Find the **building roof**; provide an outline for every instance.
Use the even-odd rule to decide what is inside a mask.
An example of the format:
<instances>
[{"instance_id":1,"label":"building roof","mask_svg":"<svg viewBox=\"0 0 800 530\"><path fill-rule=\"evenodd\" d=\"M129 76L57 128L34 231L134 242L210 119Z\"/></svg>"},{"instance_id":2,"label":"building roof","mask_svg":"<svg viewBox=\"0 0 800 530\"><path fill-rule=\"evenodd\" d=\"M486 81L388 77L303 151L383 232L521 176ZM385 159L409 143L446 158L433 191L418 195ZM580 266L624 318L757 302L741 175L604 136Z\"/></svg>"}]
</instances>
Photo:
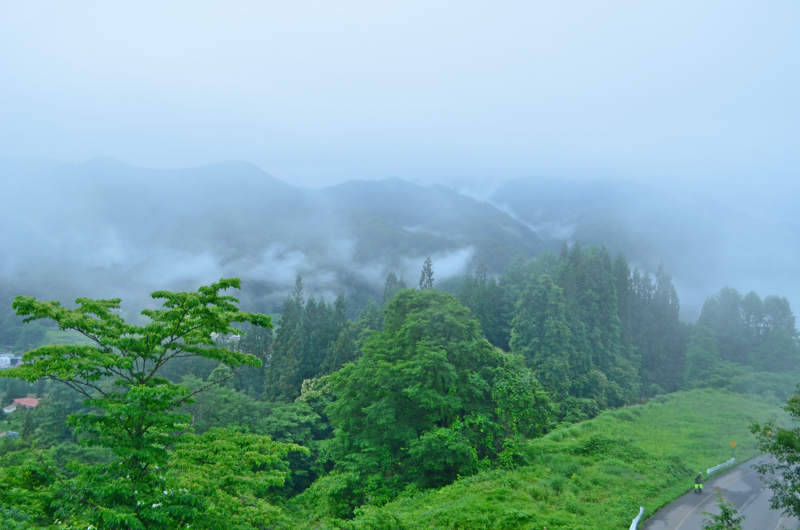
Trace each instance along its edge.
<instances>
[{"instance_id":1,"label":"building roof","mask_svg":"<svg viewBox=\"0 0 800 530\"><path fill-rule=\"evenodd\" d=\"M14 399L13 402L19 405L34 408L39 404L40 399L36 398L21 398L17 399Z\"/></svg>"}]
</instances>

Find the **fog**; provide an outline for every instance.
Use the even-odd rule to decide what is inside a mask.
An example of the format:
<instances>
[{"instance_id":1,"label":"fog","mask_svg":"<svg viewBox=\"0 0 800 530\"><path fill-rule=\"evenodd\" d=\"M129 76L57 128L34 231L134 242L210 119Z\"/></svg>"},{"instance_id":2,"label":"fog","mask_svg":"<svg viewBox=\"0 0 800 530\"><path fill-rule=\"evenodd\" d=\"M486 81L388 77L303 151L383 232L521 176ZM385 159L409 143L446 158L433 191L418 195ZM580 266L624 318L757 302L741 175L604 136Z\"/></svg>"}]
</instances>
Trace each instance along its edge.
<instances>
[{"instance_id":1,"label":"fog","mask_svg":"<svg viewBox=\"0 0 800 530\"><path fill-rule=\"evenodd\" d=\"M249 286L247 302L273 311L301 273L309 291L330 300L343 290L359 305L380 294L383 278L393 269L414 286L424 257L432 256L437 282L457 278L483 260L495 274L518 252L531 257L566 240L605 245L652 273L661 262L673 273L688 319L695 317L703 299L724 285L800 299L795 272L800 264L800 178L800 75L798 68L800 5L786 1L762 5L724 2L651 4L607 1L601 4L440 2L368 3L139 2L135 5L13 1L0 4L0 276L23 290L67 298L82 294L136 297L158 287L189 288L230 274L242 277Z\"/></svg>"}]
</instances>

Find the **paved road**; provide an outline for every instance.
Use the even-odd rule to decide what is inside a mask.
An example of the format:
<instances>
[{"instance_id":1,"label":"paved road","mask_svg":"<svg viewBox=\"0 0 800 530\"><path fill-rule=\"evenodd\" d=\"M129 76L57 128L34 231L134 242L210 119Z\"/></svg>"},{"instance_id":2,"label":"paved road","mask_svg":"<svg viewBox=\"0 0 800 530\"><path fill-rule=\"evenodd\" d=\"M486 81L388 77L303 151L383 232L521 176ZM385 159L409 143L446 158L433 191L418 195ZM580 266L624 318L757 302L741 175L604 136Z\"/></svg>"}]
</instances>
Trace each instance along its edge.
<instances>
[{"instance_id":1,"label":"paved road","mask_svg":"<svg viewBox=\"0 0 800 530\"><path fill-rule=\"evenodd\" d=\"M657 512L641 526L642 530L700 530L703 519L707 518L702 511L717 513L716 504L716 487L720 487L727 500L733 503L739 514L748 516L743 525L743 530L773 530L782 526L790 530L800 528L800 521L794 518L782 517L780 512L769 508L770 490L764 489L758 475L750 466L760 459L754 459L743 464L724 474L710 480L704 484L704 493L700 495L690 492Z\"/></svg>"}]
</instances>

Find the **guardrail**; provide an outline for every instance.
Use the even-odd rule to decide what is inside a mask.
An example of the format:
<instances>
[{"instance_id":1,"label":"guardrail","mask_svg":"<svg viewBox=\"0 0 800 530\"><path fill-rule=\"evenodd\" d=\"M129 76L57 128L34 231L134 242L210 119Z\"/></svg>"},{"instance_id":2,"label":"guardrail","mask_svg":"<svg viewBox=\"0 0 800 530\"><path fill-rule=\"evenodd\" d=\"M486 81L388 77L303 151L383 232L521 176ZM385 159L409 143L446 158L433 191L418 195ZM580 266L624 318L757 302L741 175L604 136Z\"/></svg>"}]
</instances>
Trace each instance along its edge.
<instances>
[{"instance_id":1,"label":"guardrail","mask_svg":"<svg viewBox=\"0 0 800 530\"><path fill-rule=\"evenodd\" d=\"M638 524L644 512L644 508L640 506L640 510L639 513L636 518L632 520L632 523L630 527L630 530L637 530Z\"/></svg>"},{"instance_id":2,"label":"guardrail","mask_svg":"<svg viewBox=\"0 0 800 530\"><path fill-rule=\"evenodd\" d=\"M716 471L724 467L731 465L735 462L735 458L731 458L731 459L721 464L709 469L707 469L707 474L709 475L715 471Z\"/></svg>"}]
</instances>

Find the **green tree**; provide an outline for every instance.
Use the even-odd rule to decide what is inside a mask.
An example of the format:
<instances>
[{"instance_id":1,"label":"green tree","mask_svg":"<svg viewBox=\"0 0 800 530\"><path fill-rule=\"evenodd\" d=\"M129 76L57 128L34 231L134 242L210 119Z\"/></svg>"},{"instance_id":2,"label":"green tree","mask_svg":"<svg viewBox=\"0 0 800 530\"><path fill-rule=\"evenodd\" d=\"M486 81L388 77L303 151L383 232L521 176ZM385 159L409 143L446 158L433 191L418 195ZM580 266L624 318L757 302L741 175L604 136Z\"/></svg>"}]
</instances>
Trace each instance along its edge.
<instances>
[{"instance_id":1,"label":"green tree","mask_svg":"<svg viewBox=\"0 0 800 530\"><path fill-rule=\"evenodd\" d=\"M620 322L617 305L616 280L610 255L604 247L583 249L577 243L568 251L564 250L558 267L557 284L562 288L573 318L572 333L579 352L583 351L595 369L581 384L603 393L609 406L621 406L637 395L639 385L636 368L626 356L620 341Z\"/></svg>"},{"instance_id":2,"label":"green tree","mask_svg":"<svg viewBox=\"0 0 800 530\"><path fill-rule=\"evenodd\" d=\"M670 276L660 265L653 281L647 274L637 282L638 291L633 295L639 297L636 301L637 319L634 338L634 344L640 364L640 372L642 384L645 388L655 384L669 392L677 390L682 382L688 342L685 326L680 320L680 304Z\"/></svg>"},{"instance_id":3,"label":"green tree","mask_svg":"<svg viewBox=\"0 0 800 530\"><path fill-rule=\"evenodd\" d=\"M510 344L513 352L521 355L527 359L546 390L558 401L565 401L573 390L572 379L582 371L575 347L572 342L572 334L566 317L567 305L561 288L556 285L549 276L543 275L536 284L532 284L519 300L516 314L514 319Z\"/></svg>"},{"instance_id":4,"label":"green tree","mask_svg":"<svg viewBox=\"0 0 800 530\"><path fill-rule=\"evenodd\" d=\"M267 437L249 436L229 430L214 431L199 438L191 433L191 416L178 410L193 403L196 392L159 376L160 369L178 357L195 356L207 357L234 369L261 364L255 356L215 346L210 333L227 334L237 332L230 324L248 322L256 326L272 327L268 316L238 311L236 299L220 292L241 285L236 277L198 288L196 292L155 291L150 297L162 301L162 308L141 311L148 321L145 325L131 325L118 315L120 300L77 299L77 309L64 308L57 302L43 302L30 297L16 297L13 307L27 321L44 318L55 321L60 329L77 331L95 342L93 346L49 345L25 353L22 366L1 372L2 377L16 377L32 382L45 378L60 381L85 397L84 404L94 411L70 415L68 422L89 446L108 449L113 455L112 462L91 464L72 461L69 475L60 472L42 458L35 472L36 481L21 485L18 476L32 476L17 469L3 469L0 479L14 481L16 487L1 493L0 503L33 506L48 525L61 521L74 528L91 526L100 529L218 528L224 520L227 528L253 529L275 521L279 511L264 499L265 489L280 486L288 473L281 460L288 452L302 449L298 446L273 442Z\"/></svg>"},{"instance_id":5,"label":"green tree","mask_svg":"<svg viewBox=\"0 0 800 530\"><path fill-rule=\"evenodd\" d=\"M386 278L385 282L383 295L381 303L381 307L384 307L394 296L400 289L400 282L395 272L394 271L390 271Z\"/></svg>"},{"instance_id":6,"label":"green tree","mask_svg":"<svg viewBox=\"0 0 800 530\"><path fill-rule=\"evenodd\" d=\"M634 341L632 322L632 309L634 293L632 287L631 271L626 258L620 253L614 262L613 271L617 296L617 306L620 323L620 342L626 357L632 361L635 365L640 365L640 359Z\"/></svg>"},{"instance_id":7,"label":"green tree","mask_svg":"<svg viewBox=\"0 0 800 530\"><path fill-rule=\"evenodd\" d=\"M702 386L710 381L722 362L715 335L712 329L702 324L698 324L694 326L686 358L684 378L685 387L691 388L698 385Z\"/></svg>"},{"instance_id":8,"label":"green tree","mask_svg":"<svg viewBox=\"0 0 800 530\"><path fill-rule=\"evenodd\" d=\"M771 508L783 511L785 515L796 517L800 515L800 498L797 494L800 488L800 427L794 427L786 428L778 426L774 418L762 424L754 422L750 425L750 430L757 436L757 446L761 453L770 455L771 458L764 460L753 466L761 474L761 479L772 492L770 503ZM783 408L796 421L800 420L800 390L789 397Z\"/></svg>"},{"instance_id":9,"label":"green tree","mask_svg":"<svg viewBox=\"0 0 800 530\"><path fill-rule=\"evenodd\" d=\"M764 312L764 327L767 332L779 329L784 329L788 331L793 338L798 339L798 332L796 328L796 321L787 298L773 295L766 297L763 302Z\"/></svg>"},{"instance_id":10,"label":"green tree","mask_svg":"<svg viewBox=\"0 0 800 530\"><path fill-rule=\"evenodd\" d=\"M712 329L716 336L722 359L743 364L747 364L750 348L747 333L747 327L742 312L743 297L738 291L729 287L724 287L713 297L706 300L697 324L702 324Z\"/></svg>"},{"instance_id":11,"label":"green tree","mask_svg":"<svg viewBox=\"0 0 800 530\"><path fill-rule=\"evenodd\" d=\"M302 280L298 275L294 291L285 301L276 338L272 347L267 368L265 372L264 391L263 395L265 400L290 402L296 399L300 394L303 381L323 374L332 361L326 362L330 357L347 352L332 353L341 332L350 325L346 317L346 307L343 295L339 295L333 305L329 306L322 298L319 302L312 296L304 303Z\"/></svg>"},{"instance_id":12,"label":"green tree","mask_svg":"<svg viewBox=\"0 0 800 530\"><path fill-rule=\"evenodd\" d=\"M65 385L54 382L48 382L48 393L43 397L34 411L34 417L36 428L36 442L38 446L48 447L62 443L76 441L73 430L66 422L70 415L80 412L89 413L89 409L83 406L83 396Z\"/></svg>"},{"instance_id":13,"label":"green tree","mask_svg":"<svg viewBox=\"0 0 800 530\"><path fill-rule=\"evenodd\" d=\"M377 330L380 325L380 312L374 301L370 300L356 321L343 323L338 336L328 350L328 354L321 369L321 374L329 374L338 370L346 363L354 361L361 356L361 350L371 331Z\"/></svg>"},{"instance_id":14,"label":"green tree","mask_svg":"<svg viewBox=\"0 0 800 530\"><path fill-rule=\"evenodd\" d=\"M298 387L302 382L299 374L301 360L305 347L305 333L304 326L305 306L302 279L298 274L293 292L285 300L279 322L279 326L266 370L264 385L264 399L270 401L276 400L291 401L295 398Z\"/></svg>"},{"instance_id":15,"label":"green tree","mask_svg":"<svg viewBox=\"0 0 800 530\"><path fill-rule=\"evenodd\" d=\"M9 405L16 399L24 397L27 392L25 388L27 385L21 381L14 379L12 379L9 383L6 390L5 395L0 403L3 406Z\"/></svg>"},{"instance_id":16,"label":"green tree","mask_svg":"<svg viewBox=\"0 0 800 530\"><path fill-rule=\"evenodd\" d=\"M480 323L485 336L490 343L507 351L509 347L508 342L508 324L506 320L510 312L505 308L503 288L494 277L488 278L488 268L482 262L477 266L475 278L469 275L463 280L459 294L459 299L464 306L469 308L474 316Z\"/></svg>"},{"instance_id":17,"label":"green tree","mask_svg":"<svg viewBox=\"0 0 800 530\"><path fill-rule=\"evenodd\" d=\"M433 289L433 275L432 262L430 256L428 256L423 265L420 278L419 285L419 290L429 290Z\"/></svg>"},{"instance_id":18,"label":"green tree","mask_svg":"<svg viewBox=\"0 0 800 530\"><path fill-rule=\"evenodd\" d=\"M322 473L322 464L317 462L319 451L319 441L329 436L331 432L330 426L304 402L287 403L258 401L243 393L235 391L232 387L219 386L198 395L195 404L184 409L196 418L195 430L199 435L216 428L222 428L238 425L250 433L270 436L274 441L301 445L309 449L310 453L292 452L283 457L291 471L282 490L286 497L301 492ZM212 374L208 382L192 376L188 376L181 382L194 391L204 387L211 381L216 380L217 374Z\"/></svg>"},{"instance_id":19,"label":"green tree","mask_svg":"<svg viewBox=\"0 0 800 530\"><path fill-rule=\"evenodd\" d=\"M238 346L239 351L253 355L263 362L262 366L256 367L245 367L235 375L234 386L237 390L245 393L255 398L260 398L263 393L265 373L264 365L269 357L274 339L274 335L271 328L256 326L250 326L243 336Z\"/></svg>"},{"instance_id":20,"label":"green tree","mask_svg":"<svg viewBox=\"0 0 800 530\"><path fill-rule=\"evenodd\" d=\"M743 297L741 305L742 319L746 329L751 348L757 347L760 341L765 325L764 305L762 300L756 292L752 291Z\"/></svg>"},{"instance_id":21,"label":"green tree","mask_svg":"<svg viewBox=\"0 0 800 530\"><path fill-rule=\"evenodd\" d=\"M796 321L787 298L771 295L762 300L754 291L743 297L734 289L725 287L715 296L706 300L698 323L707 326L715 332L720 353L723 359L744 365L748 364L759 370L777 372L797 369L800 361L798 343L800 336L796 328Z\"/></svg>"},{"instance_id":22,"label":"green tree","mask_svg":"<svg viewBox=\"0 0 800 530\"><path fill-rule=\"evenodd\" d=\"M23 430L22 435L23 439L28 440L32 437L35 427L34 423L33 414L31 410L27 410L24 417L23 424Z\"/></svg>"},{"instance_id":23,"label":"green tree","mask_svg":"<svg viewBox=\"0 0 800 530\"><path fill-rule=\"evenodd\" d=\"M742 523L747 517L743 516L736 517L738 512L733 508L733 504L725 499L720 488L717 488L717 497L718 501L717 506L720 512L719 514L715 514L703 511L703 514L711 517L703 520L702 526L702 530L742 530Z\"/></svg>"},{"instance_id":24,"label":"green tree","mask_svg":"<svg viewBox=\"0 0 800 530\"><path fill-rule=\"evenodd\" d=\"M761 345L751 353L750 364L755 368L759 370L776 373L787 372L796 372L800 366L800 347L790 331L784 328L778 328L768 332Z\"/></svg>"},{"instance_id":25,"label":"green tree","mask_svg":"<svg viewBox=\"0 0 800 530\"><path fill-rule=\"evenodd\" d=\"M340 484L327 494L331 502L340 506L335 511L346 514L369 498L373 504L382 504L411 483L421 488L436 487L449 483L459 475L469 474L496 461L504 449L504 440L515 433L539 433L548 425L550 409L547 397L519 358L494 348L480 334L479 325L453 295L431 290L416 291L406 290L397 294L387 307L383 330L368 339L361 358L328 377L331 389L337 399L328 406L328 413L336 428L328 453L336 463L337 475L328 480Z\"/></svg>"}]
</instances>

